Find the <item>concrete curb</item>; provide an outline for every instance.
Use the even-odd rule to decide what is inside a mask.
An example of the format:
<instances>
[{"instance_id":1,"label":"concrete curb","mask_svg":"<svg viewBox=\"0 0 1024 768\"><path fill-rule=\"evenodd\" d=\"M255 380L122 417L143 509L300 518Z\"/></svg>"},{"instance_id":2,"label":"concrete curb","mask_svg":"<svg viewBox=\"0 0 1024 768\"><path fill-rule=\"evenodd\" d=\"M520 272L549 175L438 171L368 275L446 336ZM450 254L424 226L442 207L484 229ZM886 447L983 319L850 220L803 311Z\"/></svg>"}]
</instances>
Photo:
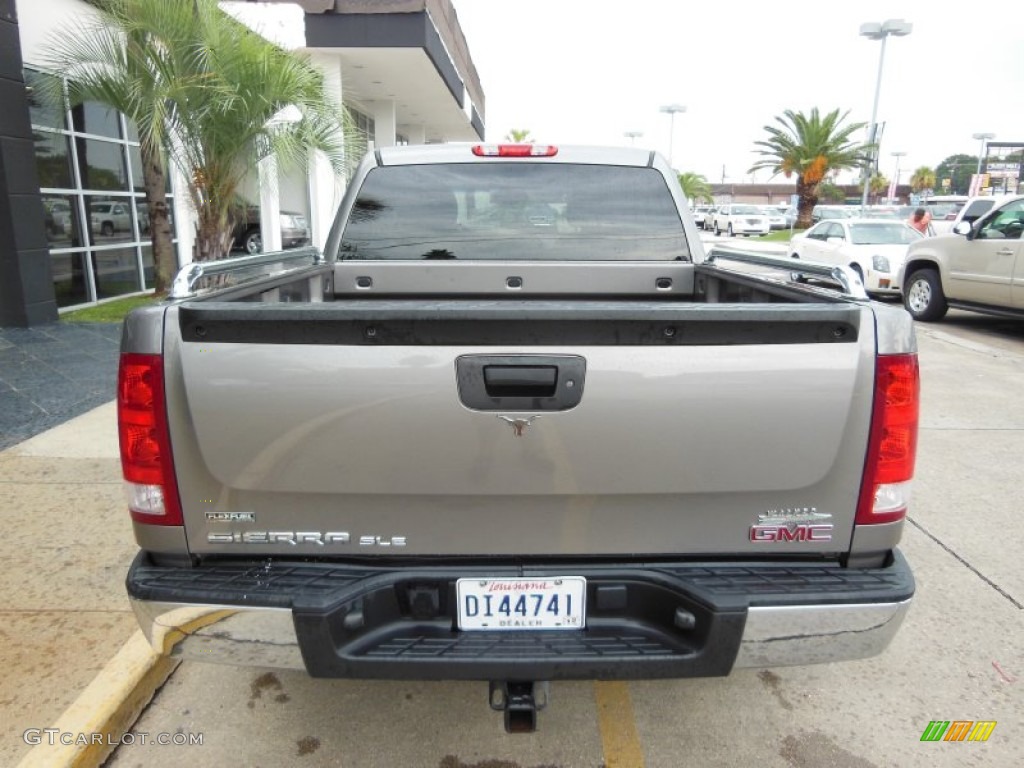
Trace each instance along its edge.
<instances>
[{"instance_id":1,"label":"concrete curb","mask_svg":"<svg viewBox=\"0 0 1024 768\"><path fill-rule=\"evenodd\" d=\"M32 749L18 764L18 768L43 768L70 766L77 768L93 768L101 765L120 743L123 736L177 666L179 661L155 653L141 631L137 631L127 642L50 729L54 742L51 746L49 733L40 734L43 741Z\"/></svg>"}]
</instances>

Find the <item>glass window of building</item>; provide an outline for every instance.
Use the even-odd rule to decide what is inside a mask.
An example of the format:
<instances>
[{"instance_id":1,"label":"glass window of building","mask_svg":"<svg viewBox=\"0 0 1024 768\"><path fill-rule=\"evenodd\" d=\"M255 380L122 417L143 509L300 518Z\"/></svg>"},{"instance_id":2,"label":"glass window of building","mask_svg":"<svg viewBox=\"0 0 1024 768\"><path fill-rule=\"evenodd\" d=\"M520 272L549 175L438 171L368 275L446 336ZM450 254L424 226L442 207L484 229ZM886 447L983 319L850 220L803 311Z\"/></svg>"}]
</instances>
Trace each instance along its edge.
<instances>
[{"instance_id":1,"label":"glass window of building","mask_svg":"<svg viewBox=\"0 0 1024 768\"><path fill-rule=\"evenodd\" d=\"M137 131L119 112L92 101L72 108L55 108L43 94L60 83L54 75L27 68L24 77L30 89L30 112L51 265L58 307L72 307L145 291L153 288L154 272L151 235ZM173 212L173 197L168 186L168 205Z\"/></svg>"},{"instance_id":2,"label":"glass window of building","mask_svg":"<svg viewBox=\"0 0 1024 768\"><path fill-rule=\"evenodd\" d=\"M45 90L59 86L60 80L54 76L31 70L24 70L24 77L27 88L31 123L35 126L40 126L57 130L65 128L66 114L63 110L50 104L43 94Z\"/></svg>"},{"instance_id":3,"label":"glass window of building","mask_svg":"<svg viewBox=\"0 0 1024 768\"><path fill-rule=\"evenodd\" d=\"M375 123L374 119L350 106L345 106L353 122L353 126L357 134L362 140L363 146L369 146L374 141L375 131Z\"/></svg>"},{"instance_id":4,"label":"glass window of building","mask_svg":"<svg viewBox=\"0 0 1024 768\"><path fill-rule=\"evenodd\" d=\"M121 123L121 115L115 110L104 105L93 102L87 102L71 109L74 130L79 133L96 135L116 139L122 138Z\"/></svg>"},{"instance_id":5,"label":"glass window of building","mask_svg":"<svg viewBox=\"0 0 1024 768\"><path fill-rule=\"evenodd\" d=\"M128 192L129 188L127 169L125 159L125 146L119 143L81 138L76 138L77 154L81 184L84 189Z\"/></svg>"},{"instance_id":6,"label":"glass window of building","mask_svg":"<svg viewBox=\"0 0 1024 768\"><path fill-rule=\"evenodd\" d=\"M68 138L65 134L45 132L35 129L34 134L37 171L41 188L52 188L69 189L73 187L73 174L70 160L71 154Z\"/></svg>"}]
</instances>

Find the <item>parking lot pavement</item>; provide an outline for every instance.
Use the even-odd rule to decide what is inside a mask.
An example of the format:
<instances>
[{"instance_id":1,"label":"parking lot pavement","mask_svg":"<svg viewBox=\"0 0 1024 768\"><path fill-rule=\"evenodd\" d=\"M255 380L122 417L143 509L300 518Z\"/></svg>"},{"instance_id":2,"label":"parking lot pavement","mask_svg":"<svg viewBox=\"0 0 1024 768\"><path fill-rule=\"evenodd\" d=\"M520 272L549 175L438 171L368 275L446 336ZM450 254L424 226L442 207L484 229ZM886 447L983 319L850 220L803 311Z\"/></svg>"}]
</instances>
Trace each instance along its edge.
<instances>
[{"instance_id":1,"label":"parking lot pavement","mask_svg":"<svg viewBox=\"0 0 1024 768\"><path fill-rule=\"evenodd\" d=\"M32 749L22 736L27 728L48 729L137 629L124 592L124 579L135 548L122 494L114 408L111 402L0 453L0 513L4 534L0 539L0 594L5 595L0 615L0 705L5 737L0 743L0 765L13 766Z\"/></svg>"},{"instance_id":2,"label":"parking lot pavement","mask_svg":"<svg viewBox=\"0 0 1024 768\"><path fill-rule=\"evenodd\" d=\"M922 361L928 363L922 370L921 433L914 491L912 523L925 534L951 547L955 553L999 590L1013 597L1019 608L1024 602L1024 563L1021 547L1011 544L1004 533L1019 529L1024 497L1021 466L1024 455L1024 389L1020 385L1024 372L1024 332L1018 341L1004 335L999 342L964 334L958 324L918 324L917 333ZM952 473L958 482L950 483L946 473ZM1001 322L996 318L988 318L989 325Z\"/></svg>"}]
</instances>

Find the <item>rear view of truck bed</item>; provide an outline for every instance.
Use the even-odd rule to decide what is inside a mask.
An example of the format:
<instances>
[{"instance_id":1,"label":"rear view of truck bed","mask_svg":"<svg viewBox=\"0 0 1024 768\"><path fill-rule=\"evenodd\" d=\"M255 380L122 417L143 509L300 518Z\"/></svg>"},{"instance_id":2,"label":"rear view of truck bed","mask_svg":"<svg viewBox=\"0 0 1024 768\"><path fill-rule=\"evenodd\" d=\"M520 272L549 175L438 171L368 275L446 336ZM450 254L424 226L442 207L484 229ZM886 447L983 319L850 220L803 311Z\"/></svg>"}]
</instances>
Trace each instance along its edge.
<instances>
[{"instance_id":1,"label":"rear view of truck bed","mask_svg":"<svg viewBox=\"0 0 1024 768\"><path fill-rule=\"evenodd\" d=\"M140 551L127 586L144 629L165 652L235 663L304 668L316 676L490 680L500 707L531 711L532 681L725 675L735 666L766 666L861 658L883 650L900 624L914 590L911 572L897 549L913 468L917 412L917 366L911 326L903 310L850 299L825 286L789 284L769 258L706 264L688 214L663 159L627 149L613 156L590 150L509 159L447 147L371 157L354 180L324 261L136 313L126 322L119 400L123 451ZM601 159L625 186L632 170L655 175L629 189L664 191L650 259L624 256L627 240L608 233L586 235L593 262L547 257L580 241L578 228L555 231L578 204L531 201L529 163L542 168L538 181L552 189L584 159L590 175ZM456 178L456 234L433 231L419 243L358 221L392 206L387 192L435 178ZM501 194L464 186L480 182L465 166L485 166L491 186L508 170L527 216L523 238L502 235L503 258L473 258L482 234L474 222L499 220Z\"/></svg>"}]
</instances>

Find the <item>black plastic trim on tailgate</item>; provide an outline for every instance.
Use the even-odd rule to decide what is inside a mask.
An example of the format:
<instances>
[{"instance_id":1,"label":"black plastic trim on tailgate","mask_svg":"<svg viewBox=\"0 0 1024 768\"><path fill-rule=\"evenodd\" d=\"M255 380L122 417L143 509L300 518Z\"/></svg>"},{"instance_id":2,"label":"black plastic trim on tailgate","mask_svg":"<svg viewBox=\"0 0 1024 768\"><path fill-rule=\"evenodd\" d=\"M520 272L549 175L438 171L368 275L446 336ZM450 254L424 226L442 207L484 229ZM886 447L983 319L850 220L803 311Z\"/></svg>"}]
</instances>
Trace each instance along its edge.
<instances>
[{"instance_id":1,"label":"black plastic trim on tailgate","mask_svg":"<svg viewBox=\"0 0 1024 768\"><path fill-rule=\"evenodd\" d=\"M624 302L415 302L384 301L368 303L343 301L307 306L287 305L222 305L182 306L179 310L180 331L184 342L404 346L588 345L593 346L699 346L857 343L859 333L860 308L854 305L797 305L745 306L669 304Z\"/></svg>"}]
</instances>

